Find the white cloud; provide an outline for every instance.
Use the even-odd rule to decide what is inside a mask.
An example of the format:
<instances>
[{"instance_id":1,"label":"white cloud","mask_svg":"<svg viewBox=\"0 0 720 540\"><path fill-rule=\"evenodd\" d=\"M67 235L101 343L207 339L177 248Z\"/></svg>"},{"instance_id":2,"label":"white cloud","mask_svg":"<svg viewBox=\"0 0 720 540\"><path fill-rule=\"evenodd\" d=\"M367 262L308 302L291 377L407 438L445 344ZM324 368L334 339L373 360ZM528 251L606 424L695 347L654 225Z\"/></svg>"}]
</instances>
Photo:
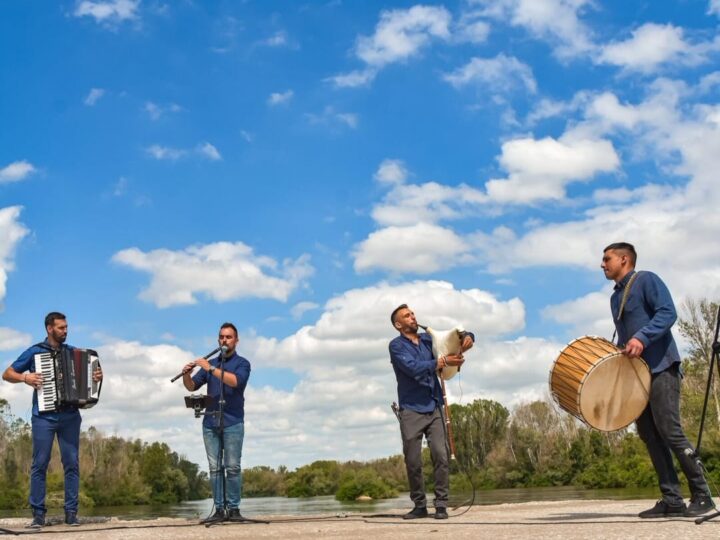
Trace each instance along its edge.
<instances>
[{"instance_id":1,"label":"white cloud","mask_svg":"<svg viewBox=\"0 0 720 540\"><path fill-rule=\"evenodd\" d=\"M9 272L14 270L14 255L18 244L29 232L27 228L18 220L22 209L23 208L19 206L0 208L0 302L4 299L6 292L6 285Z\"/></svg>"},{"instance_id":2,"label":"white cloud","mask_svg":"<svg viewBox=\"0 0 720 540\"><path fill-rule=\"evenodd\" d=\"M570 58L586 54L594 50L591 29L579 19L580 12L587 6L593 6L593 2L589 0L471 0L472 4L484 6L483 14L501 21L509 21L511 25L523 27L536 37L547 41L554 46L554 53L561 58Z\"/></svg>"},{"instance_id":3,"label":"white cloud","mask_svg":"<svg viewBox=\"0 0 720 540\"><path fill-rule=\"evenodd\" d=\"M387 227L371 233L368 238L358 244L354 251L354 267L356 271L363 272L375 269L380 269L399 274L411 272L418 274L429 274L470 261L470 246L458 235L450 229L427 223L418 223L411 226L400 227L396 226Z\"/></svg>"},{"instance_id":4,"label":"white cloud","mask_svg":"<svg viewBox=\"0 0 720 540\"><path fill-rule=\"evenodd\" d=\"M280 47L284 46L288 44L288 39L286 31L276 31L273 35L266 39L261 42L261 44L271 47Z\"/></svg>"},{"instance_id":5,"label":"white cloud","mask_svg":"<svg viewBox=\"0 0 720 540\"><path fill-rule=\"evenodd\" d=\"M105 93L105 90L101 88L91 88L88 94L83 101L86 106L94 106Z\"/></svg>"},{"instance_id":6,"label":"white cloud","mask_svg":"<svg viewBox=\"0 0 720 540\"><path fill-rule=\"evenodd\" d=\"M374 176L377 181L386 184L400 184L404 183L408 176L408 172L403 161L398 159L385 159L380 164Z\"/></svg>"},{"instance_id":7,"label":"white cloud","mask_svg":"<svg viewBox=\"0 0 720 540\"><path fill-rule=\"evenodd\" d=\"M168 113L176 113L182 111L182 107L174 103L163 106L150 101L147 101L144 106L143 109L150 117L153 121L159 120L163 116Z\"/></svg>"},{"instance_id":8,"label":"white cloud","mask_svg":"<svg viewBox=\"0 0 720 540\"><path fill-rule=\"evenodd\" d=\"M628 70L643 72L650 72L665 64L697 65L705 60L702 48L696 48L685 41L683 35L683 29L670 24L662 25L651 23L647 23L632 32L632 37L624 41L614 42L603 46L599 59L600 62L620 66Z\"/></svg>"},{"instance_id":9,"label":"white cloud","mask_svg":"<svg viewBox=\"0 0 720 540\"><path fill-rule=\"evenodd\" d=\"M531 67L514 57L509 57L501 53L494 58L473 58L464 66L449 74L444 75L444 79L458 89L472 83L482 89L488 88L492 91L504 93L509 91L520 84L530 93L534 93L538 90Z\"/></svg>"},{"instance_id":10,"label":"white cloud","mask_svg":"<svg viewBox=\"0 0 720 540\"><path fill-rule=\"evenodd\" d=\"M369 85L375 78L377 74L377 70L368 68L369 69L351 71L351 72L330 77L324 80L332 83L339 88L351 88Z\"/></svg>"},{"instance_id":11,"label":"white cloud","mask_svg":"<svg viewBox=\"0 0 720 540\"><path fill-rule=\"evenodd\" d=\"M13 162L6 166L0 169L0 184L14 182L23 180L33 173L37 171L37 170L32 164L25 160Z\"/></svg>"},{"instance_id":12,"label":"white cloud","mask_svg":"<svg viewBox=\"0 0 720 540\"><path fill-rule=\"evenodd\" d=\"M215 146L214 146L208 142L200 143L196 149L198 153L199 153L212 161L217 161L222 160L222 156Z\"/></svg>"},{"instance_id":13,"label":"white cloud","mask_svg":"<svg viewBox=\"0 0 720 540\"><path fill-rule=\"evenodd\" d=\"M293 90L289 90L279 93L271 93L267 101L268 105L275 106L283 104L287 104L293 98L294 94Z\"/></svg>"},{"instance_id":14,"label":"white cloud","mask_svg":"<svg viewBox=\"0 0 720 540\"><path fill-rule=\"evenodd\" d=\"M300 302L291 308L291 313L293 319L298 320L307 312L315 309L320 306L316 303L307 301Z\"/></svg>"},{"instance_id":15,"label":"white cloud","mask_svg":"<svg viewBox=\"0 0 720 540\"><path fill-rule=\"evenodd\" d=\"M608 283L601 291L589 293L581 297L554 305L547 306L541 311L544 317L569 328L573 336L592 335L611 339L614 328L610 313L609 300L612 293L612 285Z\"/></svg>"},{"instance_id":16,"label":"white cloud","mask_svg":"<svg viewBox=\"0 0 720 540\"><path fill-rule=\"evenodd\" d=\"M0 327L0 351L5 351L18 349L27 347L32 343L32 338L29 334L5 327Z\"/></svg>"},{"instance_id":17,"label":"white cloud","mask_svg":"<svg viewBox=\"0 0 720 540\"><path fill-rule=\"evenodd\" d=\"M558 140L548 137L538 140L530 138L516 139L503 143L500 163L510 173L507 179L492 179L486 183L487 195L496 202L529 204L542 200L565 198L565 186L572 181L588 181L599 172L611 172L617 169L620 162L611 142L606 140L576 139L568 134Z\"/></svg>"},{"instance_id":18,"label":"white cloud","mask_svg":"<svg viewBox=\"0 0 720 540\"><path fill-rule=\"evenodd\" d=\"M119 23L128 20L136 19L138 16L137 12L140 4L140 0L119 0L99 1L84 0L78 3L73 15L77 17L89 16L93 18L99 23Z\"/></svg>"},{"instance_id":19,"label":"white cloud","mask_svg":"<svg viewBox=\"0 0 720 540\"><path fill-rule=\"evenodd\" d=\"M245 130L241 130L240 133L241 136L246 142L251 143L254 141L254 136L252 133Z\"/></svg>"},{"instance_id":20,"label":"white cloud","mask_svg":"<svg viewBox=\"0 0 720 540\"><path fill-rule=\"evenodd\" d=\"M175 160L179 159L187 154L187 151L185 150L175 148L167 147L155 144L147 148L146 152L154 158L158 160Z\"/></svg>"},{"instance_id":21,"label":"white cloud","mask_svg":"<svg viewBox=\"0 0 720 540\"><path fill-rule=\"evenodd\" d=\"M358 37L354 51L357 57L367 65L366 69L336 76L330 78L338 87L347 87L367 85L381 68L392 63L405 61L419 54L422 48L428 45L432 39L441 39L448 40L451 36L450 30L451 14L443 7L416 5L406 10L401 9L382 11L373 35Z\"/></svg>"},{"instance_id":22,"label":"white cloud","mask_svg":"<svg viewBox=\"0 0 720 540\"><path fill-rule=\"evenodd\" d=\"M344 112L337 112L333 106L326 106L320 114L308 113L304 115L309 123L315 125L324 125L328 126L339 125L345 126L353 129L357 128L359 121L359 117L356 113Z\"/></svg>"},{"instance_id":23,"label":"white cloud","mask_svg":"<svg viewBox=\"0 0 720 540\"><path fill-rule=\"evenodd\" d=\"M709 0L708 9L708 14L711 14L720 15L720 0Z\"/></svg>"},{"instance_id":24,"label":"white cloud","mask_svg":"<svg viewBox=\"0 0 720 540\"><path fill-rule=\"evenodd\" d=\"M454 187L432 182L422 184L412 185L396 185L386 196L382 202L373 207L372 216L378 224L402 226L414 224L418 222L434 223L443 220L450 220L462 218L478 211L480 206L488 203L489 199L487 195L480 191L464 184Z\"/></svg>"},{"instance_id":25,"label":"white cloud","mask_svg":"<svg viewBox=\"0 0 720 540\"><path fill-rule=\"evenodd\" d=\"M150 285L140 293L140 298L162 308L179 305L196 304L200 295L219 302L251 297L258 298L267 298L283 301L314 272L309 262L309 256L304 255L295 260L286 259L280 264L272 258L255 254L252 248L241 242L217 242L210 244L193 246L177 251L158 249L146 253L134 247L117 252L111 259L115 262L152 275Z\"/></svg>"}]
</instances>

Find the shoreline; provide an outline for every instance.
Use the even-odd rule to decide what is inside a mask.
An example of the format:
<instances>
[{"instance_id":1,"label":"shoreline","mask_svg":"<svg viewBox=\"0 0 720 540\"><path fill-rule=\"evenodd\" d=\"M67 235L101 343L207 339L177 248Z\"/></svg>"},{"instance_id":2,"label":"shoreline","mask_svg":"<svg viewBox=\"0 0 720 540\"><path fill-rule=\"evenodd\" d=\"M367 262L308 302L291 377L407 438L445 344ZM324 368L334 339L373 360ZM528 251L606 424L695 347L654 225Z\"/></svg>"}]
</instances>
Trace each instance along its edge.
<instances>
[{"instance_id":1,"label":"shoreline","mask_svg":"<svg viewBox=\"0 0 720 540\"><path fill-rule=\"evenodd\" d=\"M494 539L541 538L645 538L662 539L717 538L720 534L720 517L697 526L692 518L639 519L637 513L653 505L655 500L559 500L474 506L465 511L451 512L449 520L422 519L406 521L400 517L408 509L399 508L380 515L394 514L398 517L369 517L373 514L354 512L308 516L256 515L246 517L270 522L228 523L208 528L193 520L181 518L161 518L141 520L127 520L112 518L98 523L99 518L81 518L81 527L69 527L63 524L53 524L42 529L42 533L56 533L62 536L71 535L73 539L90 539L102 534L105 539L173 540L209 538L289 538L307 540L319 538L350 539L371 537L375 540L394 540L415 539L422 535L440 534L457 538L476 538L486 534ZM30 522L28 518L0 518L0 527L23 533L33 533L24 527ZM51 519L62 516L49 513Z\"/></svg>"}]
</instances>

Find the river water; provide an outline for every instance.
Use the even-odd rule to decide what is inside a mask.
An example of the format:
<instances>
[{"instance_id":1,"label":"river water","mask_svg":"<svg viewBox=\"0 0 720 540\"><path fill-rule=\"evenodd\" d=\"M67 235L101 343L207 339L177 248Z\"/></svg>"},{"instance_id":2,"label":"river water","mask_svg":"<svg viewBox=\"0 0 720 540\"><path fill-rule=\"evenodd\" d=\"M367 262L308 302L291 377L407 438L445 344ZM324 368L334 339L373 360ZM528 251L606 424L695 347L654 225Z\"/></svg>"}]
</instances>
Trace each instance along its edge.
<instances>
[{"instance_id":1,"label":"river water","mask_svg":"<svg viewBox=\"0 0 720 540\"><path fill-rule=\"evenodd\" d=\"M244 498L241 503L241 513L248 518L257 515L300 515L339 514L347 512L382 513L392 509L410 509L412 505L406 493L396 498L367 502L346 503L337 501L331 496L303 498L270 497L264 498ZM538 501L603 499L607 500L644 499L656 498L659 494L655 488L591 490L573 487L551 487L549 488L522 488L480 491L476 492L474 504L481 505ZM177 504L110 507L98 507L80 510L81 516L112 516L130 519L149 519L159 517L200 518L208 515L212 508L212 499L192 501ZM465 504L471 499L472 493L452 495L451 506ZM29 516L29 510L21 511L0 511L0 517ZM61 509L50 509L49 515L62 514ZM433 500L430 493L427 500Z\"/></svg>"}]
</instances>

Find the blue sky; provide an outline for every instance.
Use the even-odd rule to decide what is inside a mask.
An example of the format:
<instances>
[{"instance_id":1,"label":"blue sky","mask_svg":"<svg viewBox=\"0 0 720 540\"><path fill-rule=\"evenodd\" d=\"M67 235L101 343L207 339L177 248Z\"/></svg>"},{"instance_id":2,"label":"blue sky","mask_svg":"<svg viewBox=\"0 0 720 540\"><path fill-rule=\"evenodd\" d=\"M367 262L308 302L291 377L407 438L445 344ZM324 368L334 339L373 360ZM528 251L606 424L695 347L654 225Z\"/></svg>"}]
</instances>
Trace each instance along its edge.
<instances>
[{"instance_id":1,"label":"blue sky","mask_svg":"<svg viewBox=\"0 0 720 540\"><path fill-rule=\"evenodd\" d=\"M181 406L184 390L167 382L188 359L212 350L218 325L228 319L241 329L240 351L254 364L247 400L246 463L296 466L321 458L372 459L401 451L389 403L396 397L386 344L394 336L386 315L400 302L411 302L420 320L443 329L459 323L476 332L478 341L460 378L449 390L458 403L484 396L511 406L546 395L547 372L563 343L583 334L611 335L607 284L598 268L603 246L622 239L637 244L640 268L657 271L670 286L678 306L687 298L717 298L719 291L717 185L720 151L718 0L632 3L577 0L481 0L420 4L409 2L168 2L139 0L30 2L10 0L0 6L0 354L7 365L27 346L43 337L42 318L51 309L68 313L72 344L100 349L108 378L101 405L85 413L85 423L112 433L165 441L198 462L205 462L194 420ZM5 384L0 389L18 416L29 417L29 389Z\"/></svg>"}]
</instances>

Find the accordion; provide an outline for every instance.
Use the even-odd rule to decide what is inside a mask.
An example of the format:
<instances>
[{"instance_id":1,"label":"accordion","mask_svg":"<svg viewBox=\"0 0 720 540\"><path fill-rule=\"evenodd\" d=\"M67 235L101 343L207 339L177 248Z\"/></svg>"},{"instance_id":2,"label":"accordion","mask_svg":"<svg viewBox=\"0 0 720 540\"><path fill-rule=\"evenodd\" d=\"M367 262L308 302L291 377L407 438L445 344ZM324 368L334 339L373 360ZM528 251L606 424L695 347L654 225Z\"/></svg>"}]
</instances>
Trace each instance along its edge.
<instances>
[{"instance_id":1,"label":"accordion","mask_svg":"<svg viewBox=\"0 0 720 540\"><path fill-rule=\"evenodd\" d=\"M59 351L48 351L34 355L35 372L42 374L43 379L41 387L37 390L38 408L40 412L58 411L67 406L74 406L80 408L91 408L98 402L101 388L101 382L95 382L92 376L94 371L100 367L99 359L96 351L89 349L70 349L64 348Z\"/></svg>"}]
</instances>

